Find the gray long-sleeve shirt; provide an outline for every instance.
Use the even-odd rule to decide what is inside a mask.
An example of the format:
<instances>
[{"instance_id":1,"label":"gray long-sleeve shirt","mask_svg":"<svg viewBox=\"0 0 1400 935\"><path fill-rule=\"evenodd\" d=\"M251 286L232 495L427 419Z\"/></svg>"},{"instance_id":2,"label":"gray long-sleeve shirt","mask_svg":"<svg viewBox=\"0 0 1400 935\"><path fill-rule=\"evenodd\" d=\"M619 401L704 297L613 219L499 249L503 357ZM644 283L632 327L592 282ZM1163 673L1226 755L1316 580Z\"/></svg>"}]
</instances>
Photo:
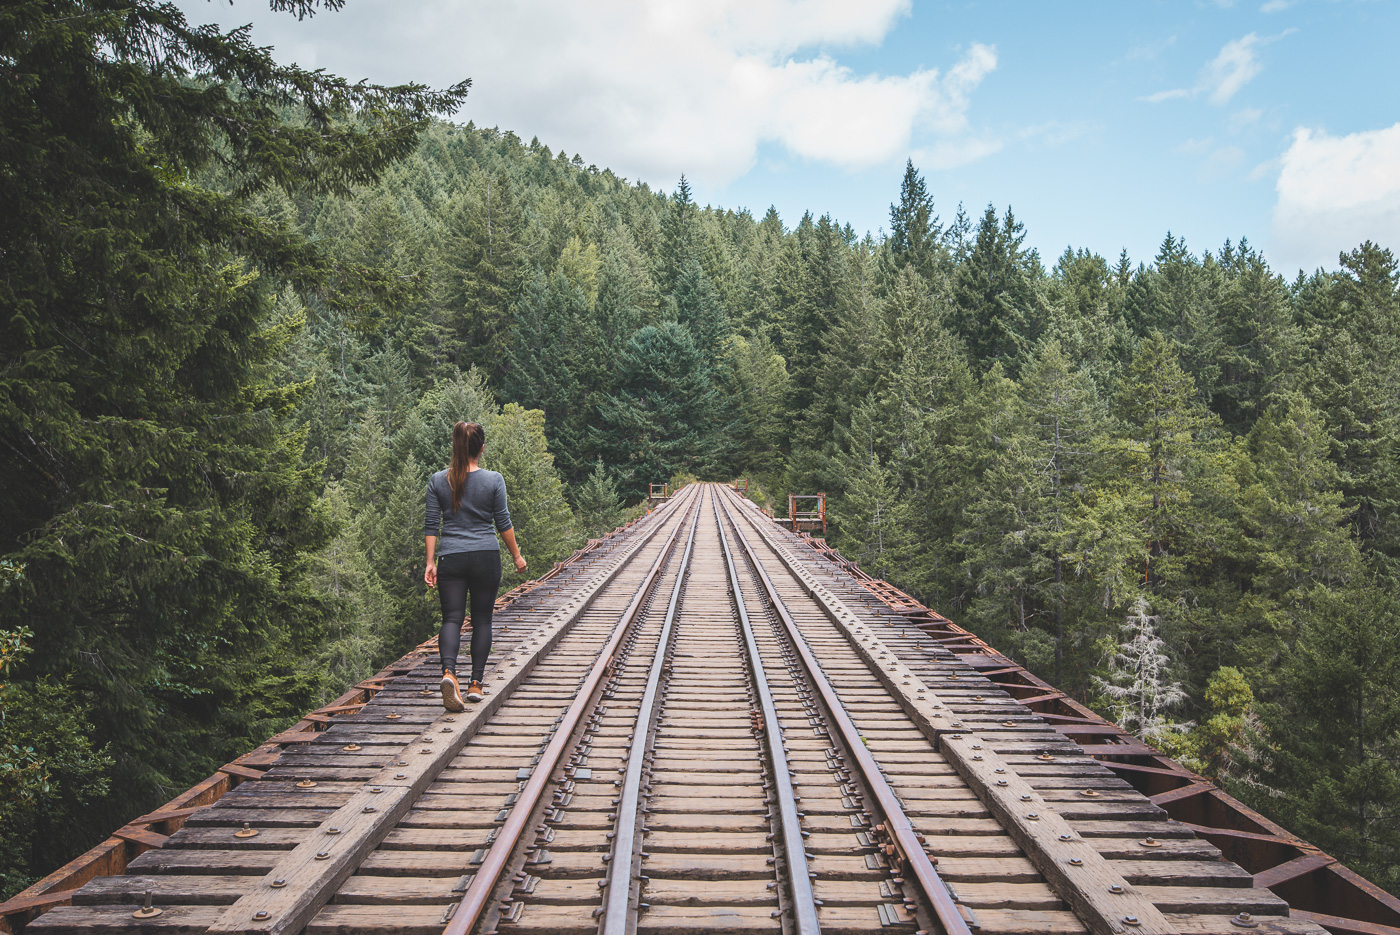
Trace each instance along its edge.
<instances>
[{"instance_id":1,"label":"gray long-sleeve shirt","mask_svg":"<svg viewBox=\"0 0 1400 935\"><path fill-rule=\"evenodd\" d=\"M512 529L503 477L499 472L481 469L467 474L459 508L454 512L452 508L452 496L446 469L433 474L427 484L424 535L440 537L436 555L483 550L494 550L499 548L495 533Z\"/></svg>"}]
</instances>

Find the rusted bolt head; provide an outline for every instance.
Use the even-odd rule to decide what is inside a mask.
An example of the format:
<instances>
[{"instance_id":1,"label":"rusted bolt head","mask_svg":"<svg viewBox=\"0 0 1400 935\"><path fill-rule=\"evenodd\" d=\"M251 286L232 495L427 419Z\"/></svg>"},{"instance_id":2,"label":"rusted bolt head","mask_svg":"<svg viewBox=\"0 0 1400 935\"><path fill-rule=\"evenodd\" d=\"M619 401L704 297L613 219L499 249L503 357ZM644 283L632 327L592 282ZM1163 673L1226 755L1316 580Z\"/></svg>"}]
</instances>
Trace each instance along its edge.
<instances>
[{"instance_id":1,"label":"rusted bolt head","mask_svg":"<svg viewBox=\"0 0 1400 935\"><path fill-rule=\"evenodd\" d=\"M270 913L266 910L259 910L253 914L254 921L265 921L270 919Z\"/></svg>"},{"instance_id":2,"label":"rusted bolt head","mask_svg":"<svg viewBox=\"0 0 1400 935\"><path fill-rule=\"evenodd\" d=\"M1112 884L1108 887L1108 891L1113 894L1121 894L1125 892L1125 888L1119 884Z\"/></svg>"},{"instance_id":3,"label":"rusted bolt head","mask_svg":"<svg viewBox=\"0 0 1400 935\"><path fill-rule=\"evenodd\" d=\"M1140 921L1136 916L1129 915L1122 918L1122 921L1124 925L1135 927L1142 925Z\"/></svg>"}]
</instances>

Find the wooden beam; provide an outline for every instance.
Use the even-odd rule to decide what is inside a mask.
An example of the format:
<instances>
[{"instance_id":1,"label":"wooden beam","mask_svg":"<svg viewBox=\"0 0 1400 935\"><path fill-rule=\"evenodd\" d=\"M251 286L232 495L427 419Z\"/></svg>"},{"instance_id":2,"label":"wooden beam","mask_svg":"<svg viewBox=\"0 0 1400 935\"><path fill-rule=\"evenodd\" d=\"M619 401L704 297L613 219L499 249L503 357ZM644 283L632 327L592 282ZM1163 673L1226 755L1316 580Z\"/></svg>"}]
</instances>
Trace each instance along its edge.
<instances>
[{"instance_id":1,"label":"wooden beam","mask_svg":"<svg viewBox=\"0 0 1400 935\"><path fill-rule=\"evenodd\" d=\"M1335 859L1323 854L1312 854L1298 857L1277 866L1254 875L1253 884L1254 888L1271 888L1336 863Z\"/></svg>"},{"instance_id":2,"label":"wooden beam","mask_svg":"<svg viewBox=\"0 0 1400 935\"><path fill-rule=\"evenodd\" d=\"M1400 935L1400 927L1387 925L1296 909L1290 909L1290 918L1312 922L1328 929L1335 934L1344 932L1344 935Z\"/></svg>"}]
</instances>

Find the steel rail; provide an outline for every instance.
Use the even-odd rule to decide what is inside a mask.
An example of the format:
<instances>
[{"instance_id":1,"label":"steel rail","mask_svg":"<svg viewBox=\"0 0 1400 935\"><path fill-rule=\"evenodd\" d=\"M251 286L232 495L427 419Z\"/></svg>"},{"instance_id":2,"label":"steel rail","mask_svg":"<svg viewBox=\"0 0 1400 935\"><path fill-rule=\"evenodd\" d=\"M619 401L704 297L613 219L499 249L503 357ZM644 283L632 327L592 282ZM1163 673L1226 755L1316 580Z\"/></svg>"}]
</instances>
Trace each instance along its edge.
<instances>
[{"instance_id":1,"label":"steel rail","mask_svg":"<svg viewBox=\"0 0 1400 935\"><path fill-rule=\"evenodd\" d=\"M530 818L586 710L594 704L593 695L613 664L618 650L632 622L644 606L654 584L669 560L676 541L685 524L683 518L671 533L637 589L564 716L530 776L447 925L442 935L467 935L487 908L491 895L526 829ZM699 494L686 511L698 508Z\"/></svg>"},{"instance_id":2,"label":"steel rail","mask_svg":"<svg viewBox=\"0 0 1400 935\"><path fill-rule=\"evenodd\" d=\"M650 665L646 686L639 706L625 770L615 826L614 845L606 881L606 899L601 929L602 935L626 935L632 922L633 902L631 896L633 883L637 877L635 869L640 812L640 790L643 770L655 719L660 686L681 593L692 555L701 509L697 506L691 524L685 548L668 604L657 646Z\"/></svg>"},{"instance_id":3,"label":"steel rail","mask_svg":"<svg viewBox=\"0 0 1400 935\"><path fill-rule=\"evenodd\" d=\"M716 494L712 502L735 605L740 621L747 653L766 728L764 733L777 795L779 820L794 912L794 924L797 935L818 935L820 926L790 770L783 744L782 729L743 597L734 560L719 509L719 498Z\"/></svg>"},{"instance_id":4,"label":"steel rail","mask_svg":"<svg viewBox=\"0 0 1400 935\"><path fill-rule=\"evenodd\" d=\"M968 925L940 877L894 792L865 745L843 704L815 658L767 572L750 544L740 531L733 509L725 501L724 510L735 530L736 535L775 612L789 636L811 681L817 688L852 757L884 816L886 829L905 865L913 875L938 920L948 935L971 935ZM757 526L749 523L758 535L763 536Z\"/></svg>"}]
</instances>

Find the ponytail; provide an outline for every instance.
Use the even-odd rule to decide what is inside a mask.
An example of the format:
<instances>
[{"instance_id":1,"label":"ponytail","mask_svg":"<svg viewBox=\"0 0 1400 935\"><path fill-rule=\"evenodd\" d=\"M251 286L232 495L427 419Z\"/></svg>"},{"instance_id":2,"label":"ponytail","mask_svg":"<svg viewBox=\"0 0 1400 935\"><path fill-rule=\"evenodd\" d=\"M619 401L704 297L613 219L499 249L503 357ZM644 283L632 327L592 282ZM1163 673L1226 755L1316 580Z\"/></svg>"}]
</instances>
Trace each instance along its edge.
<instances>
[{"instance_id":1,"label":"ponytail","mask_svg":"<svg viewBox=\"0 0 1400 935\"><path fill-rule=\"evenodd\" d=\"M451 462L447 474L448 483L452 493L452 501L454 514L459 508L469 472L469 461L479 459L484 445L484 428L479 424L459 421L454 425Z\"/></svg>"}]
</instances>

